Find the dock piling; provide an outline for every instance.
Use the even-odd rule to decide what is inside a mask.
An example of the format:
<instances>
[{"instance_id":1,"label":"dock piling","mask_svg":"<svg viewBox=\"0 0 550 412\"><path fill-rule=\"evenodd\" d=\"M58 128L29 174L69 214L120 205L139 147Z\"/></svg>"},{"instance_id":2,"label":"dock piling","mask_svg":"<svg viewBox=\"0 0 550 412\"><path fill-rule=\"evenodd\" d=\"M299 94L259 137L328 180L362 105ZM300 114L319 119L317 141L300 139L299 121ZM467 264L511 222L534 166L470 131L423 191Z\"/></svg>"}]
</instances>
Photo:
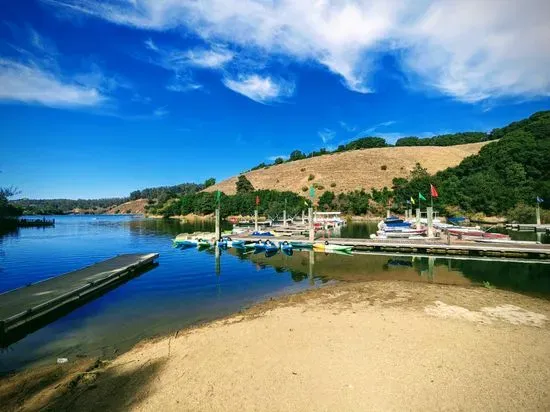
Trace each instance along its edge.
<instances>
[{"instance_id":1,"label":"dock piling","mask_svg":"<svg viewBox=\"0 0 550 412\"><path fill-rule=\"evenodd\" d=\"M220 209L219 204L216 208L215 213L215 238L217 242L221 237L221 232L220 213Z\"/></svg>"},{"instance_id":2,"label":"dock piling","mask_svg":"<svg viewBox=\"0 0 550 412\"><path fill-rule=\"evenodd\" d=\"M255 209L255 217L254 226L256 233L258 230L258 209Z\"/></svg>"},{"instance_id":3,"label":"dock piling","mask_svg":"<svg viewBox=\"0 0 550 412\"><path fill-rule=\"evenodd\" d=\"M421 212L420 208L416 208L416 217L415 215L416 221L416 228L418 229L420 228L421 220Z\"/></svg>"},{"instance_id":4,"label":"dock piling","mask_svg":"<svg viewBox=\"0 0 550 412\"><path fill-rule=\"evenodd\" d=\"M314 232L313 213L313 209L314 208L310 207L308 209L308 219L309 237L309 241L312 242L314 241Z\"/></svg>"},{"instance_id":5,"label":"dock piling","mask_svg":"<svg viewBox=\"0 0 550 412\"><path fill-rule=\"evenodd\" d=\"M427 234L430 238L434 236L433 225L433 207L429 206L431 207L427 207L427 218L428 232Z\"/></svg>"}]
</instances>

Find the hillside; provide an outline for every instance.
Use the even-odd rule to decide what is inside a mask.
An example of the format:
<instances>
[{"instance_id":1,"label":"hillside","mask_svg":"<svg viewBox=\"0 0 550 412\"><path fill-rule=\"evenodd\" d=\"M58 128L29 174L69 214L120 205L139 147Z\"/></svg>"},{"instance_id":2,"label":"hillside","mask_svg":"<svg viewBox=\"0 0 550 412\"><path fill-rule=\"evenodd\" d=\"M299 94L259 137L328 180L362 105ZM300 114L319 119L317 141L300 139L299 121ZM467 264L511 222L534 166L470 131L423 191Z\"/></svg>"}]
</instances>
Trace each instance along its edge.
<instances>
[{"instance_id":1,"label":"hillside","mask_svg":"<svg viewBox=\"0 0 550 412\"><path fill-rule=\"evenodd\" d=\"M491 142L483 142L455 146L393 147L365 149L325 155L271 166L267 168L251 171L244 174L256 189L270 189L283 191L288 190L298 193L303 194L303 189L314 183L336 193L347 192L363 188L368 191L372 188L379 189L392 186L392 179L396 177L408 177L409 173L418 162L432 174L450 167L456 166L466 157L478 153L481 147ZM219 190L227 194L235 194L237 177L235 176L205 189L205 191L212 191ZM311 175L315 176L312 180L308 180Z\"/></svg>"},{"instance_id":2,"label":"hillside","mask_svg":"<svg viewBox=\"0 0 550 412\"><path fill-rule=\"evenodd\" d=\"M148 199L136 199L138 200L133 200L117 205L113 206L106 210L105 214L145 214L145 207L148 203Z\"/></svg>"}]
</instances>

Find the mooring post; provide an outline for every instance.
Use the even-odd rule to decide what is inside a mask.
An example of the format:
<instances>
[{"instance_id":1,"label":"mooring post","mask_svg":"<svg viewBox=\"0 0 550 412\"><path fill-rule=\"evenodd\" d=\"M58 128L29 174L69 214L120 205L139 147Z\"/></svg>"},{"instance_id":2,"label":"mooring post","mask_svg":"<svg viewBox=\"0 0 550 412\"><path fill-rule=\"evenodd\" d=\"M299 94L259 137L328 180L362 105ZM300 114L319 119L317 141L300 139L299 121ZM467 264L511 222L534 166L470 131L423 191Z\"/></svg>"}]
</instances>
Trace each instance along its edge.
<instances>
[{"instance_id":1,"label":"mooring post","mask_svg":"<svg viewBox=\"0 0 550 412\"><path fill-rule=\"evenodd\" d=\"M220 212L220 208L218 205L215 210L215 238L216 242L220 240L221 236L221 231Z\"/></svg>"},{"instance_id":2,"label":"mooring post","mask_svg":"<svg viewBox=\"0 0 550 412\"><path fill-rule=\"evenodd\" d=\"M283 226L286 227L287 225L287 212L285 207L285 210L283 212Z\"/></svg>"},{"instance_id":3,"label":"mooring post","mask_svg":"<svg viewBox=\"0 0 550 412\"><path fill-rule=\"evenodd\" d=\"M427 207L427 217L428 233L428 237L430 237L430 238L434 236L433 229L433 207Z\"/></svg>"},{"instance_id":4,"label":"mooring post","mask_svg":"<svg viewBox=\"0 0 550 412\"><path fill-rule=\"evenodd\" d=\"M387 209L386 212L386 218L389 218L390 216L390 209Z\"/></svg>"},{"instance_id":5,"label":"mooring post","mask_svg":"<svg viewBox=\"0 0 550 412\"><path fill-rule=\"evenodd\" d=\"M215 248L215 271L216 275L220 275L221 271L221 253L219 245L216 245Z\"/></svg>"},{"instance_id":6,"label":"mooring post","mask_svg":"<svg viewBox=\"0 0 550 412\"><path fill-rule=\"evenodd\" d=\"M421 220L421 210L420 208L416 208L416 228L418 229L420 228Z\"/></svg>"},{"instance_id":7,"label":"mooring post","mask_svg":"<svg viewBox=\"0 0 550 412\"><path fill-rule=\"evenodd\" d=\"M308 217L309 237L309 241L312 242L314 241L314 230L313 213L313 209L314 208L310 207L308 209Z\"/></svg>"},{"instance_id":8,"label":"mooring post","mask_svg":"<svg viewBox=\"0 0 550 412\"><path fill-rule=\"evenodd\" d=\"M537 202L536 211L536 223L537 225L541 225L540 207L539 202ZM536 232L536 229L535 230Z\"/></svg>"},{"instance_id":9,"label":"mooring post","mask_svg":"<svg viewBox=\"0 0 550 412\"><path fill-rule=\"evenodd\" d=\"M254 225L255 231L258 231L258 209L255 209L255 221Z\"/></svg>"},{"instance_id":10,"label":"mooring post","mask_svg":"<svg viewBox=\"0 0 550 412\"><path fill-rule=\"evenodd\" d=\"M312 250L310 250L309 253L309 265L308 276L310 284L313 285L314 283L313 275L315 259L315 252Z\"/></svg>"},{"instance_id":11,"label":"mooring post","mask_svg":"<svg viewBox=\"0 0 550 412\"><path fill-rule=\"evenodd\" d=\"M305 212L306 211L302 210L302 225L306 224L305 223Z\"/></svg>"}]
</instances>

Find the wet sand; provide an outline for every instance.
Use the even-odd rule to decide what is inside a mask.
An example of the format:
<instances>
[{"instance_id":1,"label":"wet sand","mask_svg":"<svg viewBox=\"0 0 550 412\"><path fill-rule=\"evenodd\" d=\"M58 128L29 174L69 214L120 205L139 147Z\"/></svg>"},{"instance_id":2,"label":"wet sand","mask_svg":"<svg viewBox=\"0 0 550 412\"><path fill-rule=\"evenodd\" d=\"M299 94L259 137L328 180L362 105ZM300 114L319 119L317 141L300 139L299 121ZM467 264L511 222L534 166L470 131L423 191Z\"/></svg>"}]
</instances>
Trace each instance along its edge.
<instances>
[{"instance_id":1,"label":"wet sand","mask_svg":"<svg viewBox=\"0 0 550 412\"><path fill-rule=\"evenodd\" d=\"M10 410L37 410L46 406L53 410L127 410L150 411L191 410L195 411L292 410L322 411L327 410L550 410L550 302L509 292L482 288L390 281L373 281L368 283L338 284L266 302L230 317L155 340L144 342L109 363L85 363L24 372L0 382L0 402ZM39 378L47 372L49 379Z\"/></svg>"}]
</instances>

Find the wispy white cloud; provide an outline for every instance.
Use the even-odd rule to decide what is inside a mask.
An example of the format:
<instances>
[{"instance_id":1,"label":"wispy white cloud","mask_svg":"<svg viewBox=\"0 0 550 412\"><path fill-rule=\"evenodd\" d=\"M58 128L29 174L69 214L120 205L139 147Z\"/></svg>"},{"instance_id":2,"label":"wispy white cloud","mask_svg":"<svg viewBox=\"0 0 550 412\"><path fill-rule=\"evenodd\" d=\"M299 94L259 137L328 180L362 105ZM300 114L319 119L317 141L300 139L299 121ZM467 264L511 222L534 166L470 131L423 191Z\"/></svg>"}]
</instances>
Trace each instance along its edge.
<instances>
[{"instance_id":1,"label":"wispy white cloud","mask_svg":"<svg viewBox=\"0 0 550 412\"><path fill-rule=\"evenodd\" d=\"M322 129L323 130L318 131L318 135L321 139L324 144L325 144L330 141L336 136L336 132L330 129L326 128Z\"/></svg>"},{"instance_id":2,"label":"wispy white cloud","mask_svg":"<svg viewBox=\"0 0 550 412\"><path fill-rule=\"evenodd\" d=\"M101 94L97 89L81 85L75 82L67 81L32 64L25 64L6 59L0 59L0 101L7 102L18 102L30 104L39 104L51 107L65 108L70 107L84 107L97 106L106 101L106 97Z\"/></svg>"},{"instance_id":3,"label":"wispy white cloud","mask_svg":"<svg viewBox=\"0 0 550 412\"><path fill-rule=\"evenodd\" d=\"M148 39L144 42L147 49L155 54L146 60L169 71L173 72L174 76L172 80L166 87L169 91L184 92L201 89L203 87L193 79L192 69L220 69L233 59L233 53L222 47L213 45L211 49L200 48L196 48L188 50L180 50L175 48L160 46L151 39Z\"/></svg>"},{"instance_id":4,"label":"wispy white cloud","mask_svg":"<svg viewBox=\"0 0 550 412\"><path fill-rule=\"evenodd\" d=\"M56 47L50 40L42 36L30 26L22 29L15 25L9 26L18 44L13 44L5 41L16 54L9 57L0 57L0 103L16 102L28 104L37 104L51 107L64 108L90 107L99 106L108 101L106 91L116 87L115 81L103 75L97 66L92 67L89 72L66 76L60 68L57 60L58 54Z\"/></svg>"},{"instance_id":5,"label":"wispy white cloud","mask_svg":"<svg viewBox=\"0 0 550 412\"><path fill-rule=\"evenodd\" d=\"M98 17L114 23L143 29L163 31L184 27L207 41L235 45L243 49L255 49L274 55L287 55L299 61L315 61L341 77L344 84L351 90L363 93L372 92L371 76L377 68L376 62L381 54L391 53L397 57L410 80L466 102L475 102L493 98L550 96L550 41L550 25L546 22L550 11L550 2L543 0L520 1L516 0L443 1L427 0L421 2L394 0L349 1L289 0L272 1L250 0L231 2L224 0L204 0L200 1L114 0L103 2L92 0L42 0L68 11Z\"/></svg>"},{"instance_id":6,"label":"wispy white cloud","mask_svg":"<svg viewBox=\"0 0 550 412\"><path fill-rule=\"evenodd\" d=\"M279 101L294 94L294 84L290 82L281 79L277 79L269 76L263 77L256 74L250 75L241 75L236 78L225 77L222 82L226 87L259 103L266 104Z\"/></svg>"},{"instance_id":7,"label":"wispy white cloud","mask_svg":"<svg viewBox=\"0 0 550 412\"><path fill-rule=\"evenodd\" d=\"M359 137L363 137L372 134L376 132L377 137L380 133L376 131L381 128L390 126L396 123L396 121L392 120L389 121L387 121L376 124L370 127L366 128L362 130L356 134L355 138Z\"/></svg>"},{"instance_id":8,"label":"wispy white cloud","mask_svg":"<svg viewBox=\"0 0 550 412\"><path fill-rule=\"evenodd\" d=\"M339 121L340 126L346 131L348 132L352 132L357 130L357 126L353 125L350 125L343 121Z\"/></svg>"}]
</instances>

